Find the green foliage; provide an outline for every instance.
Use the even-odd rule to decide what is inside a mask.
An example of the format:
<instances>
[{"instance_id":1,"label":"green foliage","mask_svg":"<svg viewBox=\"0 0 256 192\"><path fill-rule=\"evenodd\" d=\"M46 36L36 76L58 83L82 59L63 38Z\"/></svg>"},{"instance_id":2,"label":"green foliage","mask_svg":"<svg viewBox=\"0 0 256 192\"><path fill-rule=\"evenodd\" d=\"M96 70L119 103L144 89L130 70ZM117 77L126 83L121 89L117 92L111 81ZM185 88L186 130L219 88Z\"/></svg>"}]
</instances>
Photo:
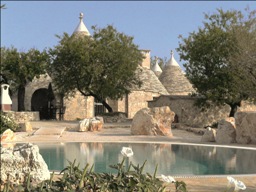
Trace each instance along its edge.
<instances>
[{"instance_id":1,"label":"green foliage","mask_svg":"<svg viewBox=\"0 0 256 192\"><path fill-rule=\"evenodd\" d=\"M10 129L13 131L16 131L19 127L19 126L14 120L11 116L1 111L0 112L0 134L2 134L5 130Z\"/></svg>"},{"instance_id":2,"label":"green foliage","mask_svg":"<svg viewBox=\"0 0 256 192\"><path fill-rule=\"evenodd\" d=\"M111 110L105 101L106 98L114 99L118 99L129 93L131 89L134 85L140 85L141 83L135 72L137 68L138 64L142 62L143 56L139 49L138 51L138 46L133 43L133 38L119 32L112 26L107 26L106 28L100 29L93 27L94 33L92 37L79 34L70 35L64 33L62 37L57 36L60 40L58 45L54 49L50 49L49 53L52 57L51 70L54 83L61 93L71 94L78 90L85 96L92 96L104 104L111 113Z\"/></svg>"},{"instance_id":3,"label":"green foliage","mask_svg":"<svg viewBox=\"0 0 256 192\"><path fill-rule=\"evenodd\" d=\"M255 11L249 13L247 18L239 11L223 11L222 9L218 9L216 14L209 15L205 14L205 18L206 20L203 27L198 29L198 31L190 33L188 38L184 38L180 35L181 42L179 43L179 47L177 50L180 54L180 58L186 61L184 66L186 70L186 74L188 78L196 88L198 95L203 96L202 102L210 100L217 104L226 104L230 105L233 111L239 105L241 101L250 98L256 98L256 70L255 50L256 40L255 36L256 30L256 24ZM235 113L231 111L231 116ZM250 57L246 56L247 52Z\"/></svg>"},{"instance_id":4,"label":"green foliage","mask_svg":"<svg viewBox=\"0 0 256 192\"><path fill-rule=\"evenodd\" d=\"M39 75L45 73L46 67L47 67L48 55L45 51L41 52L38 50L33 48L26 52L20 52L15 48L13 47L9 48L1 47L1 65L2 69L1 73L5 76L9 84L16 88L20 85L27 85L25 84L32 81L34 77L39 77Z\"/></svg>"},{"instance_id":5,"label":"green foliage","mask_svg":"<svg viewBox=\"0 0 256 192\"><path fill-rule=\"evenodd\" d=\"M187 192L186 183L182 181L177 181L175 182L176 192Z\"/></svg>"},{"instance_id":6,"label":"green foliage","mask_svg":"<svg viewBox=\"0 0 256 192\"><path fill-rule=\"evenodd\" d=\"M142 166L132 164L131 161L127 167L124 166L125 162L129 160L125 156L120 164L109 166L117 170L117 174L105 173L96 173L92 171L93 165L90 169L88 164L81 170L74 160L74 162L69 162L69 166L62 170L63 175L57 180L53 178L54 172L51 176L50 180L44 181L38 184L32 184L29 175L26 177L24 182L18 185L14 184L9 181L4 184L3 192L25 192L29 191L34 192L34 191L41 192L56 192L60 191L79 192L86 192L90 191L97 192L115 192L119 191L136 192L153 192L164 192L167 188L163 185L164 183L160 179L156 177L157 167L156 168L154 174L152 175L148 173L144 174L143 171L146 161L144 162ZM176 190L180 192L186 192L186 184L183 182L176 182Z\"/></svg>"}]
</instances>

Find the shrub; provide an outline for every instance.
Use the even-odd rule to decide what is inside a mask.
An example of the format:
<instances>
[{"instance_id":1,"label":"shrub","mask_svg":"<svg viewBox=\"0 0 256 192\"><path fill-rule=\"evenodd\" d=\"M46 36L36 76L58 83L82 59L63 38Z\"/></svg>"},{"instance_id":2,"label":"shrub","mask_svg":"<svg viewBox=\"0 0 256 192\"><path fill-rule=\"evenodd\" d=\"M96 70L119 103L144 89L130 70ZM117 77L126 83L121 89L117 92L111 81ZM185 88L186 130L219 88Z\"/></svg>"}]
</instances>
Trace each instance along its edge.
<instances>
[{"instance_id":1,"label":"shrub","mask_svg":"<svg viewBox=\"0 0 256 192\"><path fill-rule=\"evenodd\" d=\"M1 111L0 112L0 134L2 134L5 130L10 129L13 131L16 131L19 127L19 126L9 114L8 116L8 114Z\"/></svg>"},{"instance_id":2,"label":"shrub","mask_svg":"<svg viewBox=\"0 0 256 192\"><path fill-rule=\"evenodd\" d=\"M93 165L90 169L88 164L81 170L76 162L69 162L69 164L66 168L61 171L62 177L55 181L53 179L54 173L52 173L50 180L44 181L36 185L31 184L29 174L26 178L24 182L18 185L14 184L9 181L3 185L3 192L28 192L57 192L61 191L78 192L141 192L164 192L166 188L163 181L156 177L157 167L156 167L153 175L148 173L144 174L143 171L146 161L144 162L142 166L138 165L134 165L131 161L127 167L124 166L125 162L129 160L129 157L134 154L131 150L126 148L126 152L122 150L123 158L122 162L115 165L111 165L110 167L117 170L117 174L107 173L97 173L93 172ZM184 192L186 191L186 187L184 184L182 190L179 182L175 190Z\"/></svg>"}]
</instances>

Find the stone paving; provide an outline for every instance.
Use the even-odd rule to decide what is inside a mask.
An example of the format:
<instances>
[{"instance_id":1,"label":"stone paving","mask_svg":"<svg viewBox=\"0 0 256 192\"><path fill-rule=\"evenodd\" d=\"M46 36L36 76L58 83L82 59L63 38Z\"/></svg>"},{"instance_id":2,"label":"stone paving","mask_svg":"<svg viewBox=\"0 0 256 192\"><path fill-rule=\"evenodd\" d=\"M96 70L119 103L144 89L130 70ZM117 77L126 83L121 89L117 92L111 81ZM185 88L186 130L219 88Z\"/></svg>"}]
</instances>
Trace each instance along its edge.
<instances>
[{"instance_id":1,"label":"stone paving","mask_svg":"<svg viewBox=\"0 0 256 192\"><path fill-rule=\"evenodd\" d=\"M126 123L116 123L112 124L110 123L104 124L103 130L99 132L76 132L75 129L78 125L78 121L33 121L31 123L33 128L33 132L16 132L16 142L20 143L27 142L39 143L40 142L109 142L146 142L159 143L163 142L182 143L192 143L212 145L216 143L201 143L201 135L179 129L172 129L173 137L155 136L136 136L130 134L130 122ZM176 180L181 181L185 181L189 192L225 192L234 191L231 189L227 191L227 181L226 176L204 176L202 177L192 177L184 178L186 177L176 178ZM256 192L256 174L254 175L243 175L235 176L233 177L244 182L247 187L246 192ZM256 145L244 145L233 144L231 145L236 146L256 148ZM170 191L175 191L173 183L167 186Z\"/></svg>"}]
</instances>

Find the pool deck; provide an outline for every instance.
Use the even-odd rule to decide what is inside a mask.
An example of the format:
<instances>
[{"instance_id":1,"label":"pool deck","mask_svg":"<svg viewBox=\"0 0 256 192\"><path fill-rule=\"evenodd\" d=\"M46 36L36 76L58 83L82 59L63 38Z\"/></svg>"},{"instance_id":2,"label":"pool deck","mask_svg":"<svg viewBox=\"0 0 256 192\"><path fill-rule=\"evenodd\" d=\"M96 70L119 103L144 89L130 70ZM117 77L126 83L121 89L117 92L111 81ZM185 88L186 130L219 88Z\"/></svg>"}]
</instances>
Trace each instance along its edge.
<instances>
[{"instance_id":1,"label":"pool deck","mask_svg":"<svg viewBox=\"0 0 256 192\"><path fill-rule=\"evenodd\" d=\"M201 135L190 132L180 129L172 129L173 137L157 136L139 136L130 134L130 128L131 122L123 123L106 123L101 131L97 132L80 132L74 131L78 125L78 121L32 121L31 123L33 128L33 132L15 132L16 138L15 142L21 143L28 142L34 143L51 142L131 142L168 143L182 143L191 144L214 145L218 145L215 143L201 143ZM198 177L177 177L176 180L183 181L187 184L187 188L189 192L225 192L234 191L231 189L227 190L227 180L226 176L200 176ZM256 192L256 174L252 175L233 175L234 178L243 181L247 188L245 192ZM256 149L256 145L249 145L231 144L227 146L251 148ZM171 191L175 191L174 185L170 184L167 188ZM7 145L12 143L1 143ZM255 159L251 160L256 163Z\"/></svg>"}]
</instances>

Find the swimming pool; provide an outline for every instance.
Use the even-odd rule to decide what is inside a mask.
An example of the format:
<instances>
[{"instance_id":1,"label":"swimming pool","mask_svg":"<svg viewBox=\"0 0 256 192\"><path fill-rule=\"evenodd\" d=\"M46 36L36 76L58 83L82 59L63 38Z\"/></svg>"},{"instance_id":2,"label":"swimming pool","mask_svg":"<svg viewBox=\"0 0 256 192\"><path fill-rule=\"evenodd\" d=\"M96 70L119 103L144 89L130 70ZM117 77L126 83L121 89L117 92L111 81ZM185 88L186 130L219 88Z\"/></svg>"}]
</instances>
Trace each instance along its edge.
<instances>
[{"instance_id":1,"label":"swimming pool","mask_svg":"<svg viewBox=\"0 0 256 192\"><path fill-rule=\"evenodd\" d=\"M132 148L134 155L128 159L136 165L138 164L142 165L145 160L147 160L147 162L143 172L153 173L157 164L158 164L158 174L171 175L177 176L181 175L185 176L206 175L256 174L256 165L255 161L256 157L256 149L250 149L232 148L212 146L192 145L161 143L156 144L148 143L100 143L102 142L89 143L83 142L85 143L55 143L47 144L35 143L39 146L40 152L48 166L49 170L55 170L59 171L69 165L67 160L72 162L75 160L80 163L80 168L82 168L88 163L92 166L94 163L94 172L110 172L115 173L113 169L108 166L110 165L114 165L122 161L123 157L120 152L123 146Z\"/></svg>"}]
</instances>

